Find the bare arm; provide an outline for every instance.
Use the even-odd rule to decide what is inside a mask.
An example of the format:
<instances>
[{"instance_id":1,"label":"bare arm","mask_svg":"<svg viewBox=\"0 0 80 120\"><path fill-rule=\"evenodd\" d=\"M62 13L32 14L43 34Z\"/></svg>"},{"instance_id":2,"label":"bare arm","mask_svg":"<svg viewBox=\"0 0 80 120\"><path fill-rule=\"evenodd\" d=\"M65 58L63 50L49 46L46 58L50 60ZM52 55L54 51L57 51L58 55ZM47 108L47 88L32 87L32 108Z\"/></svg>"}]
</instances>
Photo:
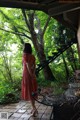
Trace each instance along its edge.
<instances>
[{"instance_id":1,"label":"bare arm","mask_svg":"<svg viewBox=\"0 0 80 120\"><path fill-rule=\"evenodd\" d=\"M32 75L31 67L29 63L26 63L27 68L30 75L31 77Z\"/></svg>"},{"instance_id":2,"label":"bare arm","mask_svg":"<svg viewBox=\"0 0 80 120\"><path fill-rule=\"evenodd\" d=\"M33 63L32 67L29 63L26 63L27 68L29 73L32 78L35 73L35 65Z\"/></svg>"}]
</instances>

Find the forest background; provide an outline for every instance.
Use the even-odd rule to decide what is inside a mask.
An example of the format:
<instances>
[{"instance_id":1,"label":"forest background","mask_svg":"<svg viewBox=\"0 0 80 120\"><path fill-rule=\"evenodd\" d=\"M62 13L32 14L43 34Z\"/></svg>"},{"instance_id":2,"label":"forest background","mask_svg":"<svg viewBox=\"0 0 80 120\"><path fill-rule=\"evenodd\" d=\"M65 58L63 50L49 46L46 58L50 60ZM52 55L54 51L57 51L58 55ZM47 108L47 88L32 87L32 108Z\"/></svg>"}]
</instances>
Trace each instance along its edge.
<instances>
[{"instance_id":1,"label":"forest background","mask_svg":"<svg viewBox=\"0 0 80 120\"><path fill-rule=\"evenodd\" d=\"M61 52L66 46L68 46L75 37L75 32L68 28L64 26L53 18L44 13L40 11L36 11L23 9L3 8L0 8L0 104L4 103L15 102L20 99L21 84L22 76L22 59L23 45L26 41L27 42L31 43L33 51L34 56L35 54L36 60L36 68L43 66L43 68L37 72L36 71L38 85L41 87L51 87L55 88L55 92L57 89L57 93L61 93L63 91L61 86L68 83L68 79L72 76L73 72L77 69L79 69L80 66L78 58L77 41L73 44L68 47L68 49L64 50L64 52ZM62 54L58 55L55 59L52 59L54 54L55 55L60 52ZM50 62L48 61L51 60Z\"/></svg>"}]
</instances>

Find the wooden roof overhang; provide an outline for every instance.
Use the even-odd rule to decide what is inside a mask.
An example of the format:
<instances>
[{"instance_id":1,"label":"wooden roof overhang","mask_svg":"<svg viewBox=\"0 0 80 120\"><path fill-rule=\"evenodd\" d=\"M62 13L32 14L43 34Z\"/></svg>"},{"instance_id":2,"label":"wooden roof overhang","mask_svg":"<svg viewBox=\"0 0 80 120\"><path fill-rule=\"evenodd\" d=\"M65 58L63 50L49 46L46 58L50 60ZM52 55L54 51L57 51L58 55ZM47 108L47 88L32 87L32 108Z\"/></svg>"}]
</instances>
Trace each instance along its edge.
<instances>
[{"instance_id":1,"label":"wooden roof overhang","mask_svg":"<svg viewBox=\"0 0 80 120\"><path fill-rule=\"evenodd\" d=\"M65 1L64 3L65 0L60 1L61 0L0 0L0 7L4 7L17 8L30 9L35 10L39 10L44 12L56 19L60 22L68 27L72 28L73 30L77 30L78 28L79 17L80 11L80 1L76 0L75 1L73 0L73 2L69 2L69 0L66 0L66 3Z\"/></svg>"}]
</instances>

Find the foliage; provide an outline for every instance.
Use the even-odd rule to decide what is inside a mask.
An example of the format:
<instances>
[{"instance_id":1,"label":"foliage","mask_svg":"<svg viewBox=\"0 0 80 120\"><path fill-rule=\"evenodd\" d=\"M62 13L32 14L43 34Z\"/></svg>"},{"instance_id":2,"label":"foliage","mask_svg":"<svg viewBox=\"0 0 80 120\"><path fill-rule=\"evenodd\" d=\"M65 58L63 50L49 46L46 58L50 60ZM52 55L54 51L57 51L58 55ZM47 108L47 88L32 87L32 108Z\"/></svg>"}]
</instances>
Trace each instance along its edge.
<instances>
[{"instance_id":1,"label":"foliage","mask_svg":"<svg viewBox=\"0 0 80 120\"><path fill-rule=\"evenodd\" d=\"M61 87L61 83L57 81L56 82L52 82L51 85L52 88L53 86L53 94L55 95L59 95L64 93L66 91Z\"/></svg>"},{"instance_id":2,"label":"foliage","mask_svg":"<svg viewBox=\"0 0 80 120\"><path fill-rule=\"evenodd\" d=\"M33 54L35 55L36 59L36 64L39 63L39 58L37 57L38 51L36 51L33 44L32 43L31 39L31 35L29 30L24 19L21 9L4 8L0 8L0 103L3 103L13 101L11 102L18 100L20 97L20 93L22 74L22 53L23 45L22 47L23 42L29 42L31 43L33 47ZM44 46L44 52L47 60L48 58L48 56L52 56L53 54L51 53L58 51L58 48L61 48L63 44L65 44L69 42L74 36L75 35L74 32L60 24L54 19L52 18L51 17L47 27L43 38ZM51 69L57 81L58 82L51 82L44 79L44 75L42 71L39 74L37 78L38 84L40 86L51 86L55 87L55 94L62 93L63 91L63 89L62 88L58 88L62 83L63 82L67 82L66 75L66 71L62 56L61 54L60 56L56 58L53 62L49 64L49 66ZM35 16L34 23L35 32L38 38L39 46L40 44L40 37L39 30L41 33L44 29L44 27L49 16L46 14L40 11L35 11ZM73 72L72 67L72 66L70 65L75 64L70 61L70 56L65 52L64 51L63 55L68 68L70 74ZM77 68L79 68L80 70L80 66L78 62L77 46L73 44L72 49L74 54L74 58L76 62ZM12 98L9 99L9 97L5 95L12 93L14 95L14 99ZM29 12L32 13L34 13L34 11L31 10L31 11L26 10L27 17L29 16ZM28 22L30 22L29 20L28 18ZM40 27L39 25L40 23Z\"/></svg>"},{"instance_id":3,"label":"foliage","mask_svg":"<svg viewBox=\"0 0 80 120\"><path fill-rule=\"evenodd\" d=\"M41 87L50 87L51 85L51 81L47 80L45 80L42 74L42 71L37 78L38 86Z\"/></svg>"},{"instance_id":4,"label":"foliage","mask_svg":"<svg viewBox=\"0 0 80 120\"><path fill-rule=\"evenodd\" d=\"M14 102L16 102L20 100L20 92L16 86L14 90L14 86L16 85L10 83L10 82L3 81L1 82L0 83L0 104L8 103L11 102L9 103ZM15 84L16 84L16 83L15 82Z\"/></svg>"}]
</instances>

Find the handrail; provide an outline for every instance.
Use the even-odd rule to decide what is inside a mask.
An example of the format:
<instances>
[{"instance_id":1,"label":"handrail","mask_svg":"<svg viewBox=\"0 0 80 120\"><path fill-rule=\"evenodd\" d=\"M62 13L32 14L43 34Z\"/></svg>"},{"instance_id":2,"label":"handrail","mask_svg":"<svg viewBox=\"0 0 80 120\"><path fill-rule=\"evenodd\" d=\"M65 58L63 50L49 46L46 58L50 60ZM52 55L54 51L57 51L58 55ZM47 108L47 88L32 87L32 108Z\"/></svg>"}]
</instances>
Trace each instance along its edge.
<instances>
[{"instance_id":1,"label":"handrail","mask_svg":"<svg viewBox=\"0 0 80 120\"><path fill-rule=\"evenodd\" d=\"M39 72L40 71L47 65L53 61L61 54L65 51L72 45L75 43L77 43L77 38L72 39L69 43L68 41L68 44L57 50L59 50L59 51L55 53L51 53L53 54L53 56L49 56L48 58L49 59L44 61L40 64L38 64L38 67L36 69L36 76Z\"/></svg>"}]
</instances>

